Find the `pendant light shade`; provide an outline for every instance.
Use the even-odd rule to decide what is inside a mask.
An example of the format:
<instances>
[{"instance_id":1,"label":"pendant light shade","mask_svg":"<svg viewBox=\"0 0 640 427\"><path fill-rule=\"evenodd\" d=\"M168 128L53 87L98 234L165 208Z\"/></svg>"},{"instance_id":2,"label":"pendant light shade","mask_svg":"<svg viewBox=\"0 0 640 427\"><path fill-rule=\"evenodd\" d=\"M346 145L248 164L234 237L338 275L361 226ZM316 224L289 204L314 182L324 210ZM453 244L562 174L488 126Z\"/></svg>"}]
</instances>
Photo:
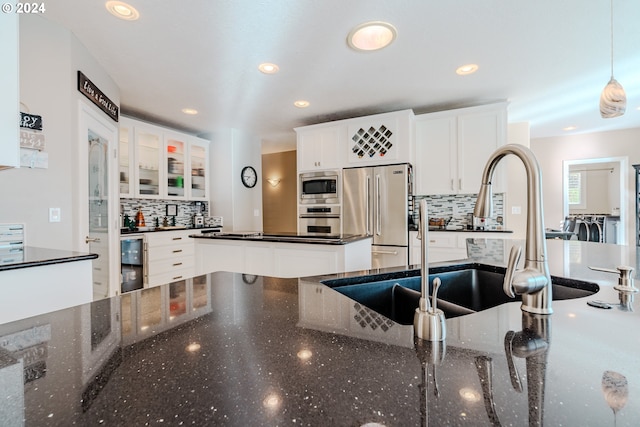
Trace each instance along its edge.
<instances>
[{"instance_id":1,"label":"pendant light shade","mask_svg":"<svg viewBox=\"0 0 640 427\"><path fill-rule=\"evenodd\" d=\"M627 101L626 98L626 94L622 86L613 76L613 0L610 0L610 30L611 52L611 76L610 80L601 93L599 106L600 108L600 113L602 118L612 118L621 116L625 113Z\"/></svg>"},{"instance_id":2,"label":"pendant light shade","mask_svg":"<svg viewBox=\"0 0 640 427\"><path fill-rule=\"evenodd\" d=\"M612 76L610 80L603 90L600 96L600 113L603 118L612 118L621 116L625 113L627 101L625 91L618 81Z\"/></svg>"}]
</instances>

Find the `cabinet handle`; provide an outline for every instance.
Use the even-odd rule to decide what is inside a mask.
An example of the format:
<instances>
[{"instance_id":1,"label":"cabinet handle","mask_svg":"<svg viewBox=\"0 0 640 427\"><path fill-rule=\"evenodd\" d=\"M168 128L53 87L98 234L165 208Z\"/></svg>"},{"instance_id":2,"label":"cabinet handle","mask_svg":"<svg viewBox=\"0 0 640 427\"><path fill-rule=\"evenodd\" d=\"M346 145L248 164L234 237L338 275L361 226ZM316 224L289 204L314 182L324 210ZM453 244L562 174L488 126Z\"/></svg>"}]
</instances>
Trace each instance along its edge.
<instances>
[{"instance_id":1,"label":"cabinet handle","mask_svg":"<svg viewBox=\"0 0 640 427\"><path fill-rule=\"evenodd\" d=\"M173 266L179 266L183 264L184 263L180 262L178 263L174 263Z\"/></svg>"},{"instance_id":2,"label":"cabinet handle","mask_svg":"<svg viewBox=\"0 0 640 427\"><path fill-rule=\"evenodd\" d=\"M173 280L177 280L182 278L183 277L181 274L180 276L176 276L171 279Z\"/></svg>"},{"instance_id":3,"label":"cabinet handle","mask_svg":"<svg viewBox=\"0 0 640 427\"><path fill-rule=\"evenodd\" d=\"M179 253L182 252L182 249L178 249L180 250L174 250L171 252L175 253Z\"/></svg>"},{"instance_id":4,"label":"cabinet handle","mask_svg":"<svg viewBox=\"0 0 640 427\"><path fill-rule=\"evenodd\" d=\"M175 237L171 239L175 241L176 240L182 240L182 237Z\"/></svg>"},{"instance_id":5,"label":"cabinet handle","mask_svg":"<svg viewBox=\"0 0 640 427\"><path fill-rule=\"evenodd\" d=\"M461 191L462 187L462 180L463 179L459 178L459 188Z\"/></svg>"},{"instance_id":6,"label":"cabinet handle","mask_svg":"<svg viewBox=\"0 0 640 427\"><path fill-rule=\"evenodd\" d=\"M450 183L451 190L455 190L454 185L454 179L452 179L451 178Z\"/></svg>"}]
</instances>

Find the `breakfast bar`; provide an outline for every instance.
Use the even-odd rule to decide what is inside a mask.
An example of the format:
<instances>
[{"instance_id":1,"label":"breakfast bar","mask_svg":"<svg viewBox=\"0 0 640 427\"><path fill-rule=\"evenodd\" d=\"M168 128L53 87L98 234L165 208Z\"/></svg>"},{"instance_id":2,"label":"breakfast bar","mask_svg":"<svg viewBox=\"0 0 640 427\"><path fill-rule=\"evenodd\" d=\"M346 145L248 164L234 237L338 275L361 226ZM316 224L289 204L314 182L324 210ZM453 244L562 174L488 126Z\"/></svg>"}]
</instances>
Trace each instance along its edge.
<instances>
[{"instance_id":1,"label":"breakfast bar","mask_svg":"<svg viewBox=\"0 0 640 427\"><path fill-rule=\"evenodd\" d=\"M508 303L476 313L447 320L447 338L441 346L413 339L413 326L396 323L321 283L328 280L363 276L363 272L292 279L261 276L248 279L246 274L218 272L195 279L129 293L89 304L0 325L0 380L8 386L0 388L0 417L11 425L286 425L395 426L418 425L600 425L635 426L640 408L640 382L638 378L640 343L632 330L639 317L632 293L623 297L614 288L616 275L590 270L589 266L609 267L629 263L636 268L635 248L556 240L548 242L552 274L595 283L600 290L588 297L555 301L552 316L523 315L519 303ZM611 308L599 308L586 304L591 301L606 302ZM394 274L403 269L388 269L367 274Z\"/></svg>"}]
</instances>

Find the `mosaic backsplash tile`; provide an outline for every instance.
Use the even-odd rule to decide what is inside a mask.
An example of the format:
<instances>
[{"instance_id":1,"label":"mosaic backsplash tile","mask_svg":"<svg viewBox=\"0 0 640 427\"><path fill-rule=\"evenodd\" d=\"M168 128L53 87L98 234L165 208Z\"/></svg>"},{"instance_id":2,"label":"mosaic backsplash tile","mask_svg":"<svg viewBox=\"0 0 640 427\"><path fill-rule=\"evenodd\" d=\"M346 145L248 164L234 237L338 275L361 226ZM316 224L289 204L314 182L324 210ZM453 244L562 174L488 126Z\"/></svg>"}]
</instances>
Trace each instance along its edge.
<instances>
[{"instance_id":1,"label":"mosaic backsplash tile","mask_svg":"<svg viewBox=\"0 0 640 427\"><path fill-rule=\"evenodd\" d=\"M417 207L421 199L426 199L428 204L429 218L443 218L449 220L449 226L459 226L466 228L468 222L467 215L472 214L476 203L477 195L473 194L461 194L459 195L418 195L414 196L414 204L415 208L413 214L414 223L418 224L418 211ZM504 193L498 193L493 195L494 216L485 220L485 230L496 230L500 226L504 227ZM497 220L502 218L502 223Z\"/></svg>"},{"instance_id":2,"label":"mosaic backsplash tile","mask_svg":"<svg viewBox=\"0 0 640 427\"><path fill-rule=\"evenodd\" d=\"M197 211L196 203L184 201L173 201L146 199L120 199L120 205L124 208L123 213L129 215L130 219L134 220L139 206L141 206L147 226L154 226L154 218L158 218L160 225L166 216L166 205L177 205L176 225L189 227L193 227L193 216ZM202 204L201 212L207 218L208 207L206 202L198 202ZM168 221L172 220L169 216Z\"/></svg>"}]
</instances>

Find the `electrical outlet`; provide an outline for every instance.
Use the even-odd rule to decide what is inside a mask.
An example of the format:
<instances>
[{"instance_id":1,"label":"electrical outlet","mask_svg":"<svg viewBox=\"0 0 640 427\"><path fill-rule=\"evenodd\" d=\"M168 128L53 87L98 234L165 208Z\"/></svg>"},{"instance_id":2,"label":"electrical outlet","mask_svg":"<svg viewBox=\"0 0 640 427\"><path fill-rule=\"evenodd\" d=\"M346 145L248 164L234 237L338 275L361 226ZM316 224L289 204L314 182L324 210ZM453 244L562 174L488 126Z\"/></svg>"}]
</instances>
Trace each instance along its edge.
<instances>
[{"instance_id":1,"label":"electrical outlet","mask_svg":"<svg viewBox=\"0 0 640 427\"><path fill-rule=\"evenodd\" d=\"M258 217L260 216L260 212L259 209L254 209L254 217Z\"/></svg>"},{"instance_id":2,"label":"electrical outlet","mask_svg":"<svg viewBox=\"0 0 640 427\"><path fill-rule=\"evenodd\" d=\"M520 215L521 213L521 207L519 206L512 206L511 211L512 214L516 215Z\"/></svg>"},{"instance_id":3,"label":"electrical outlet","mask_svg":"<svg viewBox=\"0 0 640 427\"><path fill-rule=\"evenodd\" d=\"M61 220L61 209L59 208L49 208L49 222L60 222Z\"/></svg>"}]
</instances>

